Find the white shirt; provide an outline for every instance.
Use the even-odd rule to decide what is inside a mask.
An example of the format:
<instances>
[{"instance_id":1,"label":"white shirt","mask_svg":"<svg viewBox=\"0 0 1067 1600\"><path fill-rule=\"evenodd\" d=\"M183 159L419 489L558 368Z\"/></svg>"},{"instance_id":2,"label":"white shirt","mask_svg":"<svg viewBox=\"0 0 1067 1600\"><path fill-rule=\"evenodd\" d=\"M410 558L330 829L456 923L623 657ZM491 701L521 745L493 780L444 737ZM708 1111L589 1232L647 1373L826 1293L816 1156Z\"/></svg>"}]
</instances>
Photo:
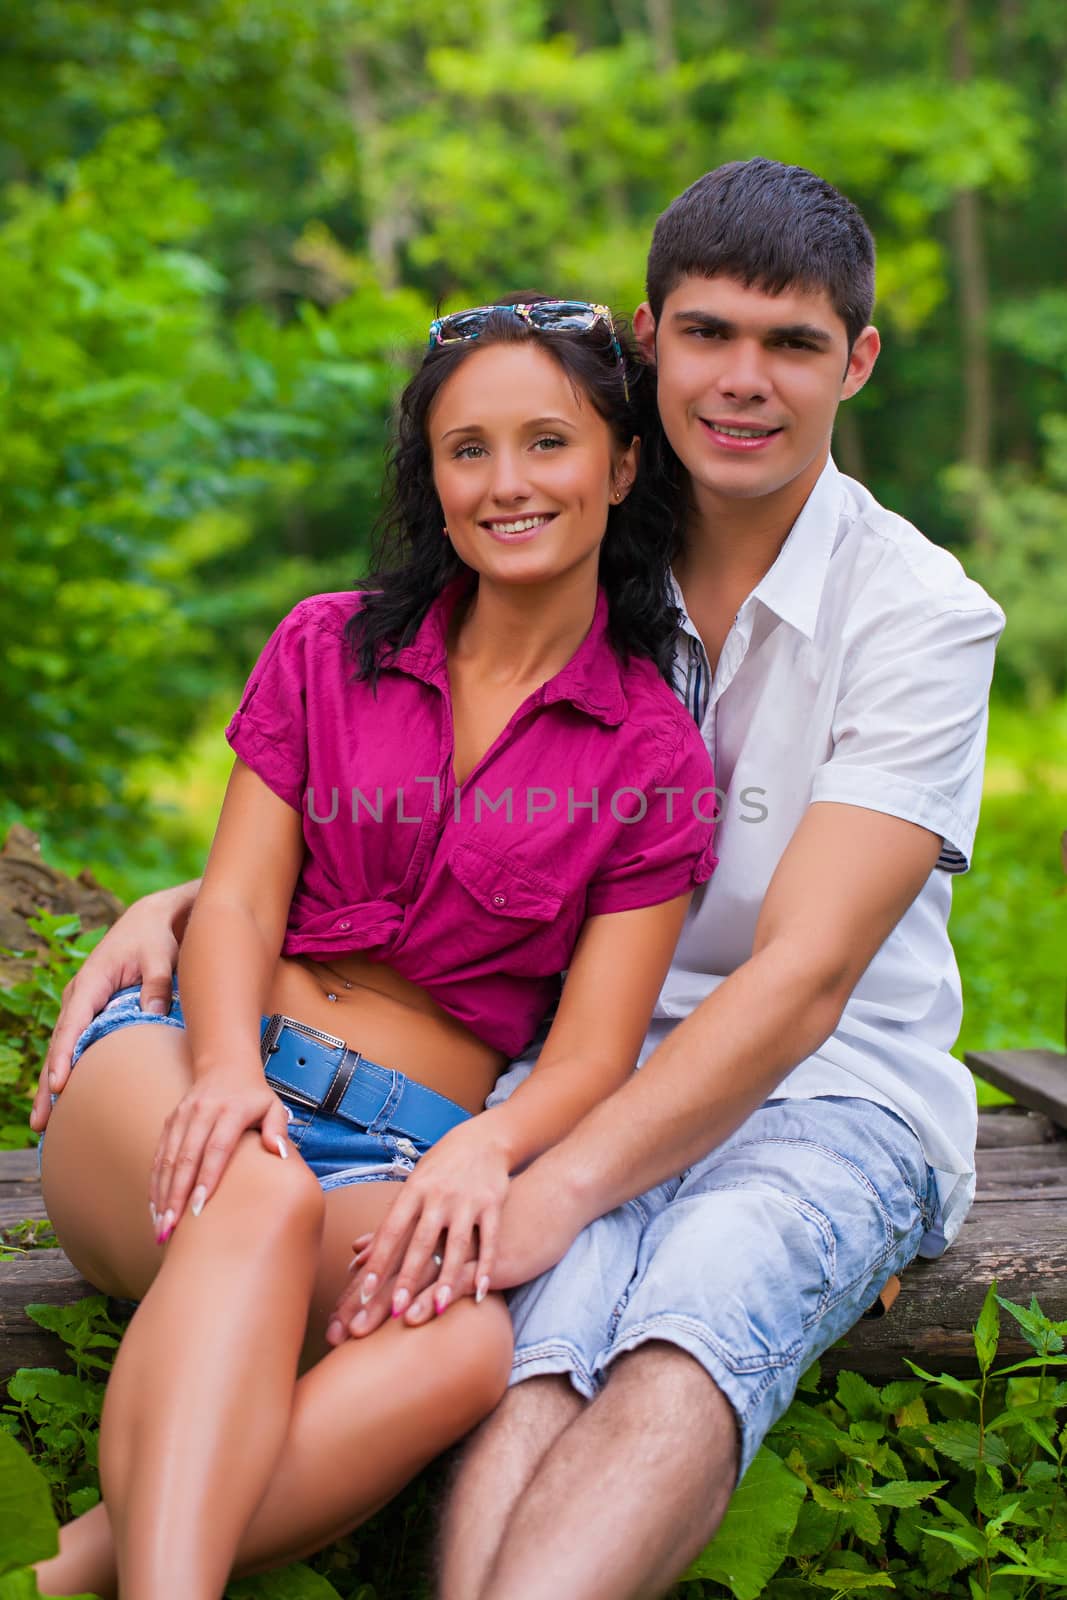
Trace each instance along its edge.
<instances>
[{"instance_id":1,"label":"white shirt","mask_svg":"<svg viewBox=\"0 0 1067 1600\"><path fill-rule=\"evenodd\" d=\"M678 688L701 726L720 793L719 864L708 885L696 891L640 1060L751 954L757 917L772 874L811 802L836 801L887 813L926 827L945 841L936 869L860 979L831 1038L787 1075L772 1097L857 1096L887 1105L914 1129L936 1174L942 1215L920 1252L936 1256L957 1233L973 1197L976 1102L970 1071L950 1054L962 1017L961 983L947 932L952 875L969 867L980 803L994 645L1004 625L1003 613L949 553L877 503L861 485L839 473L831 460L821 475L773 565L742 605L728 634L713 677L696 630L686 614L676 647ZM493 1093L502 1099L533 1062L529 1057Z\"/></svg>"}]
</instances>

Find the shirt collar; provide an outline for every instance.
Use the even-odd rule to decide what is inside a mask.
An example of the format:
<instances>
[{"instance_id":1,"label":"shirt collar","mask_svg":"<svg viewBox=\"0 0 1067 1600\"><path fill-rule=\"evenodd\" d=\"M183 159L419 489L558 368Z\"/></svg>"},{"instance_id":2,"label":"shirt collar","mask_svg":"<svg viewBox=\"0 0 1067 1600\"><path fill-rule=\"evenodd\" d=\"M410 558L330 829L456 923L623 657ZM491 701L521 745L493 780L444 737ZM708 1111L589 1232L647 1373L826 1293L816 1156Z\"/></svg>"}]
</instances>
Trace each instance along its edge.
<instances>
[{"instance_id":1,"label":"shirt collar","mask_svg":"<svg viewBox=\"0 0 1067 1600\"><path fill-rule=\"evenodd\" d=\"M604 589L598 588L595 611L590 630L570 661L538 691L542 705L566 700L605 725L617 726L625 719L627 708L620 663L608 636L608 604ZM446 638L453 610L470 588L468 576L462 575L446 587L429 608L411 643L395 652L384 664L387 670L398 669L448 692Z\"/></svg>"},{"instance_id":2,"label":"shirt collar","mask_svg":"<svg viewBox=\"0 0 1067 1600\"><path fill-rule=\"evenodd\" d=\"M785 540L775 561L748 598L759 600L783 621L811 640L814 635L831 556L837 542L844 491L840 473L829 457L825 466ZM682 615L681 630L696 639L700 638L686 611L681 590L672 577L675 601Z\"/></svg>"}]
</instances>

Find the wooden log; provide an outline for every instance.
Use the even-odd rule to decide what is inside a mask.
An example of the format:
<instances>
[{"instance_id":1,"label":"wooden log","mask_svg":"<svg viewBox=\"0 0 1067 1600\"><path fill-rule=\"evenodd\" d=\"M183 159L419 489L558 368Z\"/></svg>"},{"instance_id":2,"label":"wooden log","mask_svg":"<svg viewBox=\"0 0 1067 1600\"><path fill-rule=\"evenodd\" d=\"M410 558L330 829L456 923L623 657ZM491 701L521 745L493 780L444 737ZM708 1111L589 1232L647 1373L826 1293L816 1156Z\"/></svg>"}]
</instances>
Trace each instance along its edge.
<instances>
[{"instance_id":1,"label":"wooden log","mask_svg":"<svg viewBox=\"0 0 1067 1600\"><path fill-rule=\"evenodd\" d=\"M1045 1116L1017 1105L1006 1105L985 1109L979 1112L977 1142L978 1150L1018 1147L1055 1142L1059 1136L1055 1125Z\"/></svg>"},{"instance_id":2,"label":"wooden log","mask_svg":"<svg viewBox=\"0 0 1067 1600\"><path fill-rule=\"evenodd\" d=\"M25 1305L40 1302L55 1305L67 1305L96 1292L81 1276L59 1249L33 1251L16 1261L0 1262L0 1379L5 1380L20 1366L50 1366L70 1371L70 1362L59 1338L36 1325L25 1313Z\"/></svg>"},{"instance_id":3,"label":"wooden log","mask_svg":"<svg viewBox=\"0 0 1067 1600\"><path fill-rule=\"evenodd\" d=\"M1034 1049L997 1052L967 1052L964 1059L973 1072L988 1082L1010 1094L1022 1104L1049 1117L1059 1127L1067 1129L1067 1054L1053 1050Z\"/></svg>"},{"instance_id":4,"label":"wooden log","mask_svg":"<svg viewBox=\"0 0 1067 1600\"><path fill-rule=\"evenodd\" d=\"M1056 1319L1067 1318L1067 1231L1063 1204L1043 1198L1024 1201L990 1201L973 1208L955 1244L936 1262L916 1261L903 1273L901 1293L887 1318L862 1322L823 1358L824 1371L835 1372L845 1367L882 1380L910 1376L904 1356L931 1370L972 1376L976 1370L972 1333L988 1286L995 1278L1001 1295L1025 1306L1035 1294L1045 1314ZM1002 1313L1001 1341L998 1359L1003 1363L1033 1354L1007 1313Z\"/></svg>"}]
</instances>

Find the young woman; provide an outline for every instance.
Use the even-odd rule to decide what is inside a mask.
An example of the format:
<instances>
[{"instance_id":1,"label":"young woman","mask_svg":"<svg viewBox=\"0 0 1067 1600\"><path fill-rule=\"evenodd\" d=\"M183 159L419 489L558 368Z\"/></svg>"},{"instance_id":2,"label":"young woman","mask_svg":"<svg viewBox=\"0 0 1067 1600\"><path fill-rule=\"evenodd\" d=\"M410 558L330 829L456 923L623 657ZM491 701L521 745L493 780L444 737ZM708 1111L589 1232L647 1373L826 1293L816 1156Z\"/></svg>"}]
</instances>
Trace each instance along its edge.
<instances>
[{"instance_id":1,"label":"young woman","mask_svg":"<svg viewBox=\"0 0 1067 1600\"><path fill-rule=\"evenodd\" d=\"M693 888L711 874L710 767L697 730L668 686L674 615L667 582L671 521L652 507L639 465L640 371L602 306L540 299L474 310L434 321L429 352L402 398L384 560L367 591L316 596L299 604L268 641L227 733L237 756L206 872L184 937L169 1015L141 1012L136 987L119 991L79 1039L72 1077L52 1110L42 1161L45 1198L62 1247L88 1278L111 1294L139 1301L108 1383L99 1443L103 1504L63 1530L60 1555L37 1569L41 1592L214 1600L233 1571L261 1570L315 1550L355 1526L494 1405L507 1380L511 1339L506 1309L491 1287L495 1234L510 1175L558 1139L631 1072ZM345 1299L353 1238L374 1232L399 1194L407 1249L389 1323L364 1340L348 1340L332 1313ZM441 1311L466 1260L477 1259L479 1295L419 1328L400 1319L432 1256ZM559 998L539 1067L506 1104L476 1116L504 1063L521 1051Z\"/></svg>"}]
</instances>

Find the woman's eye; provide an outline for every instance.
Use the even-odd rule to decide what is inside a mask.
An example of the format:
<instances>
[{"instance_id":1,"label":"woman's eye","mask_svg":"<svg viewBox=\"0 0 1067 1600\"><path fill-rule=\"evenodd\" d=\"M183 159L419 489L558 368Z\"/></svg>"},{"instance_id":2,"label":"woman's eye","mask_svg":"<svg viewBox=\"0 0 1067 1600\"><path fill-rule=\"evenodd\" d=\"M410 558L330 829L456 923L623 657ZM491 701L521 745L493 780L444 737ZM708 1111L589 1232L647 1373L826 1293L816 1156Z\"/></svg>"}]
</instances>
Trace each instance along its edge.
<instances>
[{"instance_id":1,"label":"woman's eye","mask_svg":"<svg viewBox=\"0 0 1067 1600\"><path fill-rule=\"evenodd\" d=\"M454 459L476 459L478 455L484 453L484 448L480 445L472 442L458 447L454 453Z\"/></svg>"},{"instance_id":2,"label":"woman's eye","mask_svg":"<svg viewBox=\"0 0 1067 1600\"><path fill-rule=\"evenodd\" d=\"M534 448L538 450L546 449L553 449L564 446L565 441L557 436L543 436L535 441Z\"/></svg>"}]
</instances>

